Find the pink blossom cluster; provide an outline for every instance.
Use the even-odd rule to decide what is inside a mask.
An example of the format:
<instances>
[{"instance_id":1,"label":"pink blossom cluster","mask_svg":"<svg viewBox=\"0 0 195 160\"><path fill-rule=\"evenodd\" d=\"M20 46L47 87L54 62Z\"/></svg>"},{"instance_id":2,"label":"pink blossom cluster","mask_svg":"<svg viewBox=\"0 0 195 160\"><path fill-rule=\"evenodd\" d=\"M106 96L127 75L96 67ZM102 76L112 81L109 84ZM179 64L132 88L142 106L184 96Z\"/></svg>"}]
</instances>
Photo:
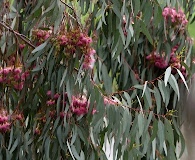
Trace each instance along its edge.
<instances>
[{"instance_id":1,"label":"pink blossom cluster","mask_svg":"<svg viewBox=\"0 0 195 160\"><path fill-rule=\"evenodd\" d=\"M118 105L118 102L114 100L111 98L104 96L104 104L107 105Z\"/></svg>"},{"instance_id":2,"label":"pink blossom cluster","mask_svg":"<svg viewBox=\"0 0 195 160\"><path fill-rule=\"evenodd\" d=\"M23 88L24 82L27 78L29 76L29 72L28 71L24 72L23 72L21 67L4 67L6 68L1 68L0 71L0 83L3 84L8 85L6 86L11 86L13 85L16 90L22 90Z\"/></svg>"},{"instance_id":3,"label":"pink blossom cluster","mask_svg":"<svg viewBox=\"0 0 195 160\"><path fill-rule=\"evenodd\" d=\"M146 59L150 61L150 62L155 65L154 66L160 69L165 69L169 66L172 66L172 72L173 74L177 73L176 69L179 69L185 78L187 75L186 70L184 66L181 65L181 60L180 56L176 54L177 48L178 50L179 45L177 45L172 48L170 56L170 60L168 62L168 58L164 55L160 55L155 52L152 53L147 56Z\"/></svg>"},{"instance_id":4,"label":"pink blossom cluster","mask_svg":"<svg viewBox=\"0 0 195 160\"><path fill-rule=\"evenodd\" d=\"M172 23L175 23L180 25L181 24L184 26L186 26L188 22L184 13L181 9L178 9L178 11L174 8L169 7L165 7L163 10L162 14L166 21L169 19L170 19Z\"/></svg>"},{"instance_id":5,"label":"pink blossom cluster","mask_svg":"<svg viewBox=\"0 0 195 160\"><path fill-rule=\"evenodd\" d=\"M185 78L187 75L186 70L184 66L182 66L181 62L180 58L181 59L179 55L176 54L176 50L177 50L179 46L177 44L176 46L172 48L172 51L170 56L170 60L169 63L171 67L172 65L172 72L173 74L177 73L176 69L179 69Z\"/></svg>"},{"instance_id":6,"label":"pink blossom cluster","mask_svg":"<svg viewBox=\"0 0 195 160\"><path fill-rule=\"evenodd\" d=\"M50 37L52 33L52 29L48 30L37 29L33 31L33 35L35 40L38 40L37 45L36 43L37 46L44 42L46 40ZM23 47L22 45L21 47Z\"/></svg>"},{"instance_id":7,"label":"pink blossom cluster","mask_svg":"<svg viewBox=\"0 0 195 160\"><path fill-rule=\"evenodd\" d=\"M19 44L19 49L22 50L25 48L26 44Z\"/></svg>"},{"instance_id":8,"label":"pink blossom cluster","mask_svg":"<svg viewBox=\"0 0 195 160\"><path fill-rule=\"evenodd\" d=\"M72 101L70 107L71 112L79 116L82 115L84 115L88 113L89 103L86 97L87 96L82 95L84 96L81 96L77 95L79 96L72 96Z\"/></svg>"},{"instance_id":9,"label":"pink blossom cluster","mask_svg":"<svg viewBox=\"0 0 195 160\"><path fill-rule=\"evenodd\" d=\"M92 39L91 38L86 35L88 34L82 33L79 29L75 29L68 32L59 33L59 35L56 40L58 45L65 48L65 55L69 57L74 57L72 56L76 53L76 49L77 50L81 51L81 55L78 55L78 57L81 57L83 55L84 55L83 68L86 69L93 69L95 61L94 54L95 56L96 51L91 47L92 41Z\"/></svg>"},{"instance_id":10,"label":"pink blossom cluster","mask_svg":"<svg viewBox=\"0 0 195 160\"><path fill-rule=\"evenodd\" d=\"M9 131L11 126L11 124L9 120L9 116L5 113L7 112L3 110L3 111L0 112L0 131L1 133L5 133Z\"/></svg>"},{"instance_id":11,"label":"pink blossom cluster","mask_svg":"<svg viewBox=\"0 0 195 160\"><path fill-rule=\"evenodd\" d=\"M150 54L145 58L148 60L153 63L154 63L154 66L158 67L156 68L164 69L168 67L168 63L167 58L166 59L164 55L157 54L156 52L154 52Z\"/></svg>"},{"instance_id":12,"label":"pink blossom cluster","mask_svg":"<svg viewBox=\"0 0 195 160\"><path fill-rule=\"evenodd\" d=\"M51 106L55 104L56 104L56 100L60 97L60 94L59 93L55 93L53 96L51 90L50 90L48 91L47 92L47 96L49 97L49 101L48 99L46 103L48 106Z\"/></svg>"}]
</instances>

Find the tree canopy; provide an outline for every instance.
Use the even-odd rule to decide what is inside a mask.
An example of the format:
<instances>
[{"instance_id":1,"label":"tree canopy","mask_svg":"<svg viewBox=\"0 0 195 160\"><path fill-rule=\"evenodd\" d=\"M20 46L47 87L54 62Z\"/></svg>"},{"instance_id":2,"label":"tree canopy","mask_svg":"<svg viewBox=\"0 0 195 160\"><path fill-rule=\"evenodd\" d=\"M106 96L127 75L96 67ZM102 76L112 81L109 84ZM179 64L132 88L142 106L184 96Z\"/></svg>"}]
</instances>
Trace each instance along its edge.
<instances>
[{"instance_id":1,"label":"tree canopy","mask_svg":"<svg viewBox=\"0 0 195 160\"><path fill-rule=\"evenodd\" d=\"M177 159L182 155L186 143L180 130L180 117L178 105L182 97L180 89L184 88L188 92L188 81L193 73L193 56L192 51L193 41L188 32L188 25L195 20L193 13L195 1L191 0L86 0L2 0L0 4L0 147L0 159L49 159L75 159L82 160L109 159L106 144L111 144L113 152L110 156L114 159L168 159L172 160ZM181 151L177 150L177 144L181 142Z\"/></svg>"}]
</instances>

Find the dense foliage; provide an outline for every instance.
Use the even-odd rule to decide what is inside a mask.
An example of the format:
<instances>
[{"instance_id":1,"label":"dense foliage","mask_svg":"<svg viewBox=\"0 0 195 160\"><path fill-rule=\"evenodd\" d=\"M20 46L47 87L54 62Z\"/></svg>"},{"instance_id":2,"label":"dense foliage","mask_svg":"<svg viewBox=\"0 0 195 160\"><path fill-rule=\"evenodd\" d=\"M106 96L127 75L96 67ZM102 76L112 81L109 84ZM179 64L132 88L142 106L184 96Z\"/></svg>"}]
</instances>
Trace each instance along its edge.
<instances>
[{"instance_id":1,"label":"dense foliage","mask_svg":"<svg viewBox=\"0 0 195 160\"><path fill-rule=\"evenodd\" d=\"M0 108L0 159L91 159L127 159L177 159L182 155L184 148L184 140L180 130L179 114L177 105L180 99L180 87L184 86L188 90L187 81L192 75L192 46L193 42L188 33L187 26L194 21L193 12L194 4L193 0L97 0L34 0L30 1L20 0L5 0L0 2ZM181 151L177 150L177 143L181 143ZM107 153L112 149L112 156ZM107 147L111 145L111 149Z\"/></svg>"}]
</instances>

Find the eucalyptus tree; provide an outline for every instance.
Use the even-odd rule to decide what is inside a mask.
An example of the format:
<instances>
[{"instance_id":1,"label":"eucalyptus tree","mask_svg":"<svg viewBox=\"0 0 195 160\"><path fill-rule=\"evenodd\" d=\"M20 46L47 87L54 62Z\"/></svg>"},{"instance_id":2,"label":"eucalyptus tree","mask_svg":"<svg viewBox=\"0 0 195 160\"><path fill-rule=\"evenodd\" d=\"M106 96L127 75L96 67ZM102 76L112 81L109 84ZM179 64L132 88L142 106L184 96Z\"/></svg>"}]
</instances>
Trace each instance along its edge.
<instances>
[{"instance_id":1,"label":"eucalyptus tree","mask_svg":"<svg viewBox=\"0 0 195 160\"><path fill-rule=\"evenodd\" d=\"M33 0L29 1L21 0L2 0L0 8L0 98L0 155L1 159L91 159L129 159L179 159L185 148L185 142L180 129L181 122L179 108L180 100L186 95L181 95L181 87L187 95L188 90L188 81L193 73L193 61L192 48L193 42L189 35L187 26L194 21L193 12L194 0L78 0ZM105 146L111 146L112 155L108 155L109 149ZM181 150L177 149L178 144L181 144Z\"/></svg>"}]
</instances>

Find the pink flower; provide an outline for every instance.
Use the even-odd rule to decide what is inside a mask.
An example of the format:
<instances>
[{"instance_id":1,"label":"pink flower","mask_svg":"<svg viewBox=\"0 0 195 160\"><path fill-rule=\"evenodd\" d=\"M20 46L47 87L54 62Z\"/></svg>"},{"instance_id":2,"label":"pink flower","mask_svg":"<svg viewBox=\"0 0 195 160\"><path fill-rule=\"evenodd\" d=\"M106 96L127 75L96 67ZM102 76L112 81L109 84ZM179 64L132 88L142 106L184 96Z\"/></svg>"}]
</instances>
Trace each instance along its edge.
<instances>
[{"instance_id":1,"label":"pink flower","mask_svg":"<svg viewBox=\"0 0 195 160\"><path fill-rule=\"evenodd\" d=\"M22 72L21 68L16 68L13 70L14 74L20 74Z\"/></svg>"},{"instance_id":2,"label":"pink flower","mask_svg":"<svg viewBox=\"0 0 195 160\"><path fill-rule=\"evenodd\" d=\"M0 124L0 132L4 133L10 130L10 125L12 125L8 122L7 122L3 124Z\"/></svg>"},{"instance_id":3,"label":"pink flower","mask_svg":"<svg viewBox=\"0 0 195 160\"><path fill-rule=\"evenodd\" d=\"M54 96L54 99L58 99L60 96L59 92L58 94L57 92Z\"/></svg>"},{"instance_id":4,"label":"pink flower","mask_svg":"<svg viewBox=\"0 0 195 160\"><path fill-rule=\"evenodd\" d=\"M49 100L45 103L49 106L54 105L55 104L55 100L50 100L52 99Z\"/></svg>"},{"instance_id":5,"label":"pink flower","mask_svg":"<svg viewBox=\"0 0 195 160\"><path fill-rule=\"evenodd\" d=\"M17 114L16 117L17 120L22 120L23 118L23 116L21 114Z\"/></svg>"},{"instance_id":6,"label":"pink flower","mask_svg":"<svg viewBox=\"0 0 195 160\"><path fill-rule=\"evenodd\" d=\"M95 59L93 55L87 56L86 54L84 60L83 64L83 68L86 69L93 69L95 61Z\"/></svg>"},{"instance_id":7,"label":"pink flower","mask_svg":"<svg viewBox=\"0 0 195 160\"><path fill-rule=\"evenodd\" d=\"M8 117L6 116L4 116L0 115L0 124L2 124L8 121Z\"/></svg>"},{"instance_id":8,"label":"pink flower","mask_svg":"<svg viewBox=\"0 0 195 160\"><path fill-rule=\"evenodd\" d=\"M16 84L15 83L14 88L18 90L22 90L24 85L24 84L25 83L21 82Z\"/></svg>"},{"instance_id":9,"label":"pink flower","mask_svg":"<svg viewBox=\"0 0 195 160\"><path fill-rule=\"evenodd\" d=\"M65 115L65 113L64 112L60 112L60 114L59 114L61 119L63 119Z\"/></svg>"},{"instance_id":10,"label":"pink flower","mask_svg":"<svg viewBox=\"0 0 195 160\"><path fill-rule=\"evenodd\" d=\"M87 37L86 40L86 44L91 44L92 42L92 41L91 37Z\"/></svg>"},{"instance_id":11,"label":"pink flower","mask_svg":"<svg viewBox=\"0 0 195 160\"><path fill-rule=\"evenodd\" d=\"M4 78L0 77L0 83L4 82Z\"/></svg>"},{"instance_id":12,"label":"pink flower","mask_svg":"<svg viewBox=\"0 0 195 160\"><path fill-rule=\"evenodd\" d=\"M153 56L152 54L148 54L150 55L146 56L147 61L148 60L152 60Z\"/></svg>"},{"instance_id":13,"label":"pink flower","mask_svg":"<svg viewBox=\"0 0 195 160\"><path fill-rule=\"evenodd\" d=\"M24 71L26 72L22 73L21 78L21 80L25 81L29 76L29 74L30 76L29 71Z\"/></svg>"},{"instance_id":14,"label":"pink flower","mask_svg":"<svg viewBox=\"0 0 195 160\"><path fill-rule=\"evenodd\" d=\"M88 101L84 95L80 97L78 96L74 97L76 96L72 96L72 100L71 104L70 109L74 114L78 115L78 116L87 114L88 113L88 109L89 105Z\"/></svg>"},{"instance_id":15,"label":"pink flower","mask_svg":"<svg viewBox=\"0 0 195 160\"><path fill-rule=\"evenodd\" d=\"M118 102L108 97L104 96L104 104L107 105L107 104L110 105L118 105Z\"/></svg>"},{"instance_id":16,"label":"pink flower","mask_svg":"<svg viewBox=\"0 0 195 160\"><path fill-rule=\"evenodd\" d=\"M167 7L166 6L163 10L162 14L166 21L167 20L169 19L169 16L172 23L184 24L183 25L183 26L187 26L186 25L188 22L184 13L180 8L178 12L177 12L175 8Z\"/></svg>"},{"instance_id":17,"label":"pink flower","mask_svg":"<svg viewBox=\"0 0 195 160\"><path fill-rule=\"evenodd\" d=\"M54 110L49 112L49 116L52 118L55 118L56 114L56 111Z\"/></svg>"},{"instance_id":18,"label":"pink flower","mask_svg":"<svg viewBox=\"0 0 195 160\"><path fill-rule=\"evenodd\" d=\"M48 90L47 92L47 96L51 96L52 93L51 90Z\"/></svg>"},{"instance_id":19,"label":"pink flower","mask_svg":"<svg viewBox=\"0 0 195 160\"><path fill-rule=\"evenodd\" d=\"M96 112L97 114L97 110L93 108L92 113L93 116Z\"/></svg>"},{"instance_id":20,"label":"pink flower","mask_svg":"<svg viewBox=\"0 0 195 160\"><path fill-rule=\"evenodd\" d=\"M67 45L68 40L66 36L67 35L63 35L59 37L60 46L61 45Z\"/></svg>"},{"instance_id":21,"label":"pink flower","mask_svg":"<svg viewBox=\"0 0 195 160\"><path fill-rule=\"evenodd\" d=\"M34 134L38 135L42 134L41 133L40 129L36 128L34 132Z\"/></svg>"},{"instance_id":22,"label":"pink flower","mask_svg":"<svg viewBox=\"0 0 195 160\"><path fill-rule=\"evenodd\" d=\"M15 81L19 81L21 78L19 74L15 75L14 74L14 79Z\"/></svg>"},{"instance_id":23,"label":"pink flower","mask_svg":"<svg viewBox=\"0 0 195 160\"><path fill-rule=\"evenodd\" d=\"M9 67L5 67L7 68L4 68L2 72L4 75L8 75L12 70L13 69Z\"/></svg>"},{"instance_id":24,"label":"pink flower","mask_svg":"<svg viewBox=\"0 0 195 160\"><path fill-rule=\"evenodd\" d=\"M90 49L89 53L88 54L92 56L95 56L93 55L97 52L93 49Z\"/></svg>"},{"instance_id":25,"label":"pink flower","mask_svg":"<svg viewBox=\"0 0 195 160\"><path fill-rule=\"evenodd\" d=\"M19 44L19 48L22 50L25 48L26 44Z\"/></svg>"}]
</instances>

